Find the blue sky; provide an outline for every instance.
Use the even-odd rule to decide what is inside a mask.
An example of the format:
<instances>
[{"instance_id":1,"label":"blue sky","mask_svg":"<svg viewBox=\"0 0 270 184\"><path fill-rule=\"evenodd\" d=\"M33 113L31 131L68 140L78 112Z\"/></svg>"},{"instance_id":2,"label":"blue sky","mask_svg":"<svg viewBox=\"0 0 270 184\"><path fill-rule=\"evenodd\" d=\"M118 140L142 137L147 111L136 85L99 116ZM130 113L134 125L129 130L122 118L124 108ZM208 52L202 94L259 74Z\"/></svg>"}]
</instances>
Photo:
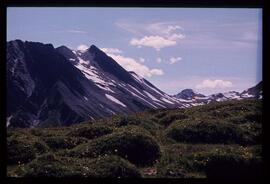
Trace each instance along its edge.
<instances>
[{"instance_id":1,"label":"blue sky","mask_svg":"<svg viewBox=\"0 0 270 184\"><path fill-rule=\"evenodd\" d=\"M168 94L175 94L186 88L191 88L198 92L209 94L234 90L241 91L253 86L262 80L262 32L262 9L249 9L195 8L7 8L7 41L17 39L47 43L51 43L56 47L65 45L73 49L82 49L93 44L102 49L126 69L132 70L141 75Z\"/></svg>"}]
</instances>

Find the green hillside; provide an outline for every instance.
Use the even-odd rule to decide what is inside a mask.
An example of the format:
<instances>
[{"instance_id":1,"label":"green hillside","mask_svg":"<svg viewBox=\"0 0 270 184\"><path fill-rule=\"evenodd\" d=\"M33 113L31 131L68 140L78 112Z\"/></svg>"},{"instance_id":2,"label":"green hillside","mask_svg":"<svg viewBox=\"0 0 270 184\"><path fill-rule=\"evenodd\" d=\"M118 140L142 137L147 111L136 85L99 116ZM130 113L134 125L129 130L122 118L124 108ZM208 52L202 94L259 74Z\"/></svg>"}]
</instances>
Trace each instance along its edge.
<instances>
[{"instance_id":1,"label":"green hillside","mask_svg":"<svg viewBox=\"0 0 270 184\"><path fill-rule=\"evenodd\" d=\"M130 116L116 116L66 127L60 127L25 129L8 129L7 135L8 171L7 175L13 177L35 177L39 176L62 177L146 177L154 178L165 177L187 178L224 177L257 177L261 176L262 152L261 144L262 140L262 102L257 100L242 100L215 103L184 109L174 109L150 110Z\"/></svg>"}]
</instances>

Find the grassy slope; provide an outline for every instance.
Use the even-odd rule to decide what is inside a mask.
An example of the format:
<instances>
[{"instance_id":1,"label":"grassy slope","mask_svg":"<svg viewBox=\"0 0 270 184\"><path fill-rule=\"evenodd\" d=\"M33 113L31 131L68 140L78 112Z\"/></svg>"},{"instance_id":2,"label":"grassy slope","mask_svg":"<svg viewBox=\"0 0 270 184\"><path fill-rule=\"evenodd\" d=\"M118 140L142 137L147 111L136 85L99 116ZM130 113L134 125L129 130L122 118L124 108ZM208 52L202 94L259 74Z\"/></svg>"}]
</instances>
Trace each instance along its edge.
<instances>
[{"instance_id":1,"label":"grassy slope","mask_svg":"<svg viewBox=\"0 0 270 184\"><path fill-rule=\"evenodd\" d=\"M260 177L261 157L261 114L262 106L261 101L251 100L242 100L217 103L185 109L159 110L151 110L131 116L115 116L90 122L86 122L68 127L54 128L18 129L9 130L7 139L8 147L8 176L46 176L61 177L65 176L94 177L209 177Z\"/></svg>"}]
</instances>

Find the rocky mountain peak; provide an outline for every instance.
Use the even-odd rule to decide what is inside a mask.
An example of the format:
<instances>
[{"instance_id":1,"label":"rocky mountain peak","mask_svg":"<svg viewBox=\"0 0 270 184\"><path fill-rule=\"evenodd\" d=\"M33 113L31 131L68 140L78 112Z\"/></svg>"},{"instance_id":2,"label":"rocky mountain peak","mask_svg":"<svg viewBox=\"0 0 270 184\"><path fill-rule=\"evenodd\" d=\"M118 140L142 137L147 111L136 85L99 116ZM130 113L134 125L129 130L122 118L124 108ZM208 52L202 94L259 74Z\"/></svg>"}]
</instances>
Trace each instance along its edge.
<instances>
[{"instance_id":1,"label":"rocky mountain peak","mask_svg":"<svg viewBox=\"0 0 270 184\"><path fill-rule=\"evenodd\" d=\"M176 95L174 95L178 98L180 98L188 100L192 99L196 97L204 97L204 95L194 92L192 89L185 89L183 90L179 93Z\"/></svg>"},{"instance_id":2,"label":"rocky mountain peak","mask_svg":"<svg viewBox=\"0 0 270 184\"><path fill-rule=\"evenodd\" d=\"M116 114L128 114L154 108L172 108L181 107L181 103L158 89L145 79L139 80L137 75L133 75L120 66L115 60L93 45L85 52L75 51L70 49L65 46L61 46L55 49L51 44L44 44L36 42L23 42L19 41L11 41L7 43L7 79L8 77L7 86L7 126L12 127L35 127L60 126L73 124L92 119L110 116Z\"/></svg>"}]
</instances>

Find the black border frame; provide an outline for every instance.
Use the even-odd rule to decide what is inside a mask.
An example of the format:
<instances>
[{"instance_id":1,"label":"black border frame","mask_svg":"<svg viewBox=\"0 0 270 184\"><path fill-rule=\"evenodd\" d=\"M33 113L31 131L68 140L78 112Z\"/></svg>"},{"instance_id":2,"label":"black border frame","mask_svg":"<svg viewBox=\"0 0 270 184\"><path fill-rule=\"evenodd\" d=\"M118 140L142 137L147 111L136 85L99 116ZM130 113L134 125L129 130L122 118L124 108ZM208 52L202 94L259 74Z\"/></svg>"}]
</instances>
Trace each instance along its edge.
<instances>
[{"instance_id":1,"label":"black border frame","mask_svg":"<svg viewBox=\"0 0 270 184\"><path fill-rule=\"evenodd\" d=\"M4 61L6 60L6 43L7 39L6 36L7 18L6 20L7 7L149 7L153 8L158 7L162 7L167 8L171 7L175 8L179 7L188 8L261 8L263 13L263 41L262 45L263 59L262 67L263 83L263 178L260 180L220 180L198 179L144 179L109 179L87 178L10 178L6 176L6 162L7 158L6 147L6 133L5 116L5 104L1 103L3 108L0 115L2 122L0 125L0 169L1 183L54 183L79 183L77 184L86 183L122 183L139 183L143 182L154 183L176 183L183 182L187 183L206 182L214 183L243 182L254 182L258 183L262 182L266 175L267 177L266 170L269 160L268 156L269 154L266 143L268 127L266 113L270 112L269 103L269 96L270 92L267 87L268 77L267 69L269 65L268 61L269 51L267 53L267 40L269 40L269 26L270 22L268 13L270 10L266 5L266 0L90 0L22 0L0 0L1 9L0 14L1 21L4 25L0 29L2 43L0 46L2 53L0 55L2 61L0 69L2 70L0 74L2 75L1 79L5 79L6 66ZM7 102L6 101L6 84L5 81L1 84L5 85L0 91L1 102Z\"/></svg>"}]
</instances>

